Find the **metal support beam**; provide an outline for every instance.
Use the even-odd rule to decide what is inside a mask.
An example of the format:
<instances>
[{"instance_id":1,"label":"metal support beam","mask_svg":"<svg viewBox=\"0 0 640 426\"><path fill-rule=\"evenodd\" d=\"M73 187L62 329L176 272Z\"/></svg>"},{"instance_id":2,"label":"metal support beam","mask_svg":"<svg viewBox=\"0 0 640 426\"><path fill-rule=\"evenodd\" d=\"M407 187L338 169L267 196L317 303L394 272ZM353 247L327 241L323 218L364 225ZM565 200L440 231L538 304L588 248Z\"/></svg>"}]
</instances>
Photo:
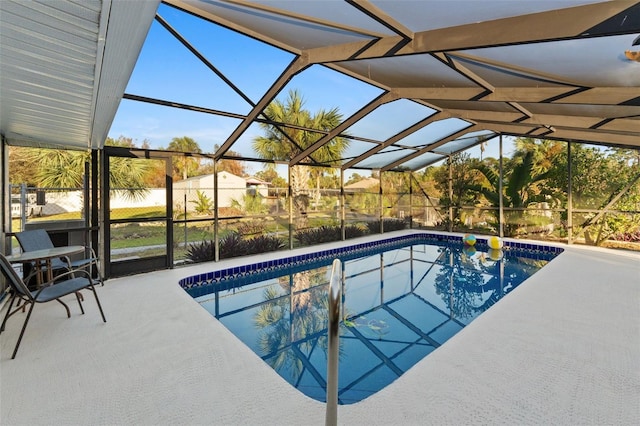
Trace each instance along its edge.
<instances>
[{"instance_id":1,"label":"metal support beam","mask_svg":"<svg viewBox=\"0 0 640 426\"><path fill-rule=\"evenodd\" d=\"M503 187L503 150L503 138L502 133L499 138L499 236L502 237L504 236L504 223L505 219L504 212Z\"/></svg>"},{"instance_id":2,"label":"metal support beam","mask_svg":"<svg viewBox=\"0 0 640 426\"><path fill-rule=\"evenodd\" d=\"M406 162L427 152L432 151L443 145L448 142L454 140L459 137L467 133L475 131L479 127L475 124L471 124L463 129L458 131L453 134L446 137L421 149L417 150L413 153L407 156L403 157L396 161L389 164L381 169L383 171L387 171L392 169Z\"/></svg>"},{"instance_id":3,"label":"metal support beam","mask_svg":"<svg viewBox=\"0 0 640 426\"><path fill-rule=\"evenodd\" d=\"M372 155L397 142L415 132L436 121L443 119L448 118L448 114L441 112L437 112L418 122L393 136L382 143L376 146L355 158L343 164L342 169L348 169L368 158Z\"/></svg>"},{"instance_id":4,"label":"metal support beam","mask_svg":"<svg viewBox=\"0 0 640 426\"><path fill-rule=\"evenodd\" d=\"M374 110L379 106L385 103L398 99L396 95L389 92L385 92L373 100L335 128L326 135L304 150L291 159L289 165L294 166L330 141L330 140L339 135L356 122Z\"/></svg>"},{"instance_id":5,"label":"metal support beam","mask_svg":"<svg viewBox=\"0 0 640 426\"><path fill-rule=\"evenodd\" d=\"M233 144L248 128L254 121L273 100L277 95L296 74L309 66L309 62L301 57L296 57L268 90L256 105L252 109L246 117L227 139L213 156L218 159L227 152Z\"/></svg>"},{"instance_id":6,"label":"metal support beam","mask_svg":"<svg viewBox=\"0 0 640 426\"><path fill-rule=\"evenodd\" d=\"M569 140L567 148L567 175L568 179L567 194L567 243L572 245L573 241L573 218L572 185L573 176L572 167L572 155L571 151L572 143Z\"/></svg>"}]
</instances>

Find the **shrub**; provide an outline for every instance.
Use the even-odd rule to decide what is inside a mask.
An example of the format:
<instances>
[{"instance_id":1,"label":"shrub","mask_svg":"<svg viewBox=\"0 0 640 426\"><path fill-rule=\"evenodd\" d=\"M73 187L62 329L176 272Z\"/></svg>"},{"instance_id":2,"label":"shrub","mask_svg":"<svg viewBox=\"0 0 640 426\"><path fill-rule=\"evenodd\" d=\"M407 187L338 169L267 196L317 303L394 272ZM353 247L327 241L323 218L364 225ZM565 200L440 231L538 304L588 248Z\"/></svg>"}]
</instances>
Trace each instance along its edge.
<instances>
[{"instance_id":1,"label":"shrub","mask_svg":"<svg viewBox=\"0 0 640 426\"><path fill-rule=\"evenodd\" d=\"M222 259L240 256L247 254L246 251L246 246L245 242L240 234L236 232L231 232L219 240L219 245L220 253L219 257Z\"/></svg>"},{"instance_id":2,"label":"shrub","mask_svg":"<svg viewBox=\"0 0 640 426\"><path fill-rule=\"evenodd\" d=\"M316 228L311 228L297 231L295 236L302 245L312 245L335 241L340 241L342 238L341 226L325 226L327 225ZM349 225L345 227L345 238L348 239L359 237L368 234L366 229L356 225Z\"/></svg>"},{"instance_id":3,"label":"shrub","mask_svg":"<svg viewBox=\"0 0 640 426\"><path fill-rule=\"evenodd\" d=\"M198 262L211 261L215 260L215 245L214 241L206 241L206 240L199 243L193 243L189 244L187 250L186 257L193 262Z\"/></svg>"},{"instance_id":4,"label":"shrub","mask_svg":"<svg viewBox=\"0 0 640 426\"><path fill-rule=\"evenodd\" d=\"M301 245L312 245L341 240L341 232L340 227L334 226L320 226L322 227L305 229L296 231L295 237L299 241Z\"/></svg>"},{"instance_id":5,"label":"shrub","mask_svg":"<svg viewBox=\"0 0 640 426\"><path fill-rule=\"evenodd\" d=\"M197 214L204 215L208 215L212 214L214 206L214 202L203 192L197 189L196 196L196 200L189 201L194 204L194 209Z\"/></svg>"},{"instance_id":6,"label":"shrub","mask_svg":"<svg viewBox=\"0 0 640 426\"><path fill-rule=\"evenodd\" d=\"M640 242L640 231L635 231L633 232L629 232L617 234L611 237L611 239L618 241L631 242Z\"/></svg>"},{"instance_id":7,"label":"shrub","mask_svg":"<svg viewBox=\"0 0 640 426\"><path fill-rule=\"evenodd\" d=\"M349 225L345 227L345 237L346 239L350 239L360 237L365 235L368 234L368 229L357 225Z\"/></svg>"},{"instance_id":8,"label":"shrub","mask_svg":"<svg viewBox=\"0 0 640 426\"><path fill-rule=\"evenodd\" d=\"M401 219L387 218L383 220L383 232L388 232L405 229L407 225L406 221ZM373 221L371 222L367 222L367 226L371 234L372 233L380 233L380 221Z\"/></svg>"},{"instance_id":9,"label":"shrub","mask_svg":"<svg viewBox=\"0 0 640 426\"><path fill-rule=\"evenodd\" d=\"M282 249L285 245L283 241L276 237L267 235L261 235L244 241L246 248L246 254L255 254L267 252L276 251Z\"/></svg>"}]
</instances>

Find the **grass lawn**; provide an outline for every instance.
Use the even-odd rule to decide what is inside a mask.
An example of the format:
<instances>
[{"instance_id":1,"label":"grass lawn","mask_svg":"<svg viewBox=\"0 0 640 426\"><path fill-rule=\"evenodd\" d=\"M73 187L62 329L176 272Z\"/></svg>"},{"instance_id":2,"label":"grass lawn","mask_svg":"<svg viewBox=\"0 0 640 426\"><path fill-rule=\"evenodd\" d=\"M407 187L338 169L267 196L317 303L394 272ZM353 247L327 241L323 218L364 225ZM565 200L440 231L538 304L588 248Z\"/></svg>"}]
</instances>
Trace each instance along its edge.
<instances>
[{"instance_id":1,"label":"grass lawn","mask_svg":"<svg viewBox=\"0 0 640 426\"><path fill-rule=\"evenodd\" d=\"M116 249L164 245L166 241L166 226L163 220L156 222L130 223L113 224L111 228L111 248ZM176 252L184 250L184 242L197 242L213 238L213 218L209 220L187 224L186 228L184 223L175 223L174 228L174 240ZM164 208L154 207L144 208L126 208L112 209L110 215L112 220L153 218L158 217L164 217L165 213ZM40 217L28 217L28 223L76 220L82 220L82 212L68 212L59 214ZM278 218L272 221L268 220L266 226L266 232L282 231L288 229L286 220ZM232 221L223 221L225 225L220 228L221 234L225 234L231 230L235 230L240 221L234 220ZM12 219L12 231L21 229L20 219Z\"/></svg>"}]
</instances>

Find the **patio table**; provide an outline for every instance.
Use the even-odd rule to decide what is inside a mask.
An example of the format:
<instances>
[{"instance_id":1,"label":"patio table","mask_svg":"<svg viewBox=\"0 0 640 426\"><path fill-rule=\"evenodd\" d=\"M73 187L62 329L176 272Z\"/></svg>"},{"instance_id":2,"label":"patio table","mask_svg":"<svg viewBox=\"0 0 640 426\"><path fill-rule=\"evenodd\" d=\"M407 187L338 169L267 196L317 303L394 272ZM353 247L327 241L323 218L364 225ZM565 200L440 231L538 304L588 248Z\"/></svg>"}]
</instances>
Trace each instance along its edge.
<instances>
[{"instance_id":1,"label":"patio table","mask_svg":"<svg viewBox=\"0 0 640 426\"><path fill-rule=\"evenodd\" d=\"M51 261L52 259L62 257L84 252L85 247L81 245L71 245L39 250L28 251L13 255L6 256L7 260L12 263L32 263L35 269L36 279L39 288L44 282L49 282L53 280L53 270ZM43 280L45 273L46 275L46 281Z\"/></svg>"}]
</instances>

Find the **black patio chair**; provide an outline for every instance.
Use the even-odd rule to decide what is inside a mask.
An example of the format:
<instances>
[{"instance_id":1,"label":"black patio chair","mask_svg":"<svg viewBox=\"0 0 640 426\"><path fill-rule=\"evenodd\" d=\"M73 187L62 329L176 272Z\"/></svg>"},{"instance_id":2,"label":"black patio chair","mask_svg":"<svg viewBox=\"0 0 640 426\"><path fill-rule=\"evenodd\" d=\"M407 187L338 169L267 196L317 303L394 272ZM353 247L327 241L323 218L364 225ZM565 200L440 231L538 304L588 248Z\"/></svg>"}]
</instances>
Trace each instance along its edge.
<instances>
[{"instance_id":1,"label":"black patio chair","mask_svg":"<svg viewBox=\"0 0 640 426\"><path fill-rule=\"evenodd\" d=\"M90 257L77 260L71 260L67 257L58 258L52 259L51 265L54 272L65 271L70 271L76 269L92 268L96 268L97 279L103 286L104 284L99 267L99 262L94 250L91 248L87 248L90 252ZM36 229L18 232L14 234L24 252L31 251L54 248L54 245L48 233L43 229Z\"/></svg>"},{"instance_id":2,"label":"black patio chair","mask_svg":"<svg viewBox=\"0 0 640 426\"><path fill-rule=\"evenodd\" d=\"M5 256L0 253L0 269L10 287L11 296L7 310L0 329L0 333L4 331L7 320L12 315L30 305L11 359L15 358L29 320L36 303L46 303L54 300L60 303L65 307L68 319L70 315L70 309L60 298L74 293L83 315L84 311L79 292L80 290L87 289L93 291L103 322L107 322L90 274L87 270L78 270L62 273L51 282L47 282L37 290L31 291L12 266ZM25 303L19 306L12 312L13 305L16 299Z\"/></svg>"}]
</instances>

